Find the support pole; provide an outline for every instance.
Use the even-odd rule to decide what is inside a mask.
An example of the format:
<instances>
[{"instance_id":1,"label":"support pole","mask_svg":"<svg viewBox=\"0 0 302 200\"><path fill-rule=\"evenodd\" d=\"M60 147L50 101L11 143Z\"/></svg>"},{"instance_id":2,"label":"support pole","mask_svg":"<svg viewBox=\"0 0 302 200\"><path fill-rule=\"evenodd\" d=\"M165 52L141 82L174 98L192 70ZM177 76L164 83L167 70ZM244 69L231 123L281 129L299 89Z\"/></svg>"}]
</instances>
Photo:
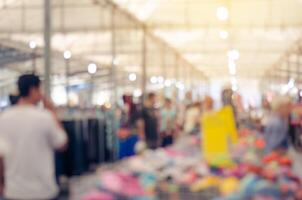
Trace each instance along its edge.
<instances>
[{"instance_id":1,"label":"support pole","mask_svg":"<svg viewBox=\"0 0 302 200\"><path fill-rule=\"evenodd\" d=\"M70 107L70 83L69 79L70 73L70 61L69 59L65 59L65 75L66 81L65 85L66 83L65 87L66 91L67 107Z\"/></svg>"},{"instance_id":2,"label":"support pole","mask_svg":"<svg viewBox=\"0 0 302 200\"><path fill-rule=\"evenodd\" d=\"M89 104L91 105L89 105L92 109L93 105L93 100L94 96L95 84L94 85L95 79L94 81L95 77L94 79L94 74L91 74L90 77L90 85L89 96L90 100Z\"/></svg>"},{"instance_id":3,"label":"support pole","mask_svg":"<svg viewBox=\"0 0 302 200\"><path fill-rule=\"evenodd\" d=\"M44 85L45 95L48 97L50 97L51 93L51 77L50 79L51 73L51 9L50 0L44 0L44 78L45 76Z\"/></svg>"},{"instance_id":4,"label":"support pole","mask_svg":"<svg viewBox=\"0 0 302 200\"><path fill-rule=\"evenodd\" d=\"M300 48L299 46L298 51L296 55L297 56L296 59L297 59L296 68L297 73L296 74L296 81L300 87L300 71L301 73L300 66Z\"/></svg>"},{"instance_id":5,"label":"support pole","mask_svg":"<svg viewBox=\"0 0 302 200\"><path fill-rule=\"evenodd\" d=\"M279 66L279 64L274 67L273 68L271 71L273 79L274 84L277 85L278 83L278 71L277 70Z\"/></svg>"},{"instance_id":6,"label":"support pole","mask_svg":"<svg viewBox=\"0 0 302 200\"><path fill-rule=\"evenodd\" d=\"M117 72L116 67L117 69L116 52L116 32L115 17L115 13L116 9L115 6L112 6L111 15L111 51L112 57L111 66L112 64L111 73L111 77L113 86L113 90L112 101L114 107L115 107L118 101L117 98L118 98L117 89L118 85L117 80Z\"/></svg>"},{"instance_id":7,"label":"support pole","mask_svg":"<svg viewBox=\"0 0 302 200\"><path fill-rule=\"evenodd\" d=\"M163 45L161 48L161 54L162 58L161 62L163 63L161 63L162 67L161 65L162 69L162 73L165 80L169 78L168 77L167 75L168 75L167 71L166 62L166 49Z\"/></svg>"},{"instance_id":8,"label":"support pole","mask_svg":"<svg viewBox=\"0 0 302 200\"><path fill-rule=\"evenodd\" d=\"M185 82L187 86L187 89L188 87L190 91L192 88L192 86L190 82L190 78L189 73L190 75L190 70L191 66L185 64L183 65L185 77Z\"/></svg>"},{"instance_id":9,"label":"support pole","mask_svg":"<svg viewBox=\"0 0 302 200\"><path fill-rule=\"evenodd\" d=\"M164 97L167 97L168 93L168 88L166 86L165 81L168 80L168 76L166 62L166 48L163 46L161 46L161 71L164 78L164 84L163 82L164 88L163 86Z\"/></svg>"},{"instance_id":10,"label":"support pole","mask_svg":"<svg viewBox=\"0 0 302 200\"><path fill-rule=\"evenodd\" d=\"M189 82L191 89L197 89L193 87L196 85L195 84L195 81L194 70L192 66L190 66L188 70L189 70L188 74L189 78Z\"/></svg>"},{"instance_id":11,"label":"support pole","mask_svg":"<svg viewBox=\"0 0 302 200\"><path fill-rule=\"evenodd\" d=\"M146 67L147 63L147 46L146 33L146 29L145 26L143 30L142 43L142 74L141 88L142 92L142 102L144 102L146 96L146 92L147 76L147 71Z\"/></svg>"},{"instance_id":12,"label":"support pole","mask_svg":"<svg viewBox=\"0 0 302 200\"><path fill-rule=\"evenodd\" d=\"M113 146L111 156L112 156L111 160L115 162L118 158L118 151L119 153L118 144L118 139L116 135L118 135L116 133L118 128L118 124L116 116L116 112L118 100L117 87L118 87L117 72L117 64L118 66L116 55L116 19L115 21L116 14L115 16L116 8L114 4L111 8L111 52L112 56L111 65L111 78L112 86L114 87L111 87L113 91L112 100L112 118L112 122L111 126L112 130L111 141Z\"/></svg>"},{"instance_id":13,"label":"support pole","mask_svg":"<svg viewBox=\"0 0 302 200\"><path fill-rule=\"evenodd\" d=\"M179 61L178 63L179 60L177 55L175 55L175 67L174 65L175 69L175 78L177 82L178 82L180 78L179 75Z\"/></svg>"},{"instance_id":14,"label":"support pole","mask_svg":"<svg viewBox=\"0 0 302 200\"><path fill-rule=\"evenodd\" d=\"M286 61L286 71L287 75L286 73L287 81L288 81L292 78L291 75L290 69L291 65L290 67L291 64L290 59L290 55L289 55Z\"/></svg>"},{"instance_id":15,"label":"support pole","mask_svg":"<svg viewBox=\"0 0 302 200\"><path fill-rule=\"evenodd\" d=\"M36 62L36 53L35 49L33 49L32 54L32 69L33 73L37 74L38 72L37 73Z\"/></svg>"}]
</instances>

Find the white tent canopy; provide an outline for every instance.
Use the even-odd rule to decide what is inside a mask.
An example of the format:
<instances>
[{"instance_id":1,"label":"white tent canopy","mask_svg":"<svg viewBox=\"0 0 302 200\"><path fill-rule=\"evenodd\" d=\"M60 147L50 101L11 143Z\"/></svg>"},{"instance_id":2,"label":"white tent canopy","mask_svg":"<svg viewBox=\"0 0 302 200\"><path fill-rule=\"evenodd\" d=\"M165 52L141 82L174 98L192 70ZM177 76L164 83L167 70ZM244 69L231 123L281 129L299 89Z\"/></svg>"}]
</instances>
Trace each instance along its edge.
<instances>
[{"instance_id":1,"label":"white tent canopy","mask_svg":"<svg viewBox=\"0 0 302 200\"><path fill-rule=\"evenodd\" d=\"M72 51L71 74L76 75L85 81L89 81L90 77L86 72L88 63L95 62L102 69L98 73L105 73L104 78L106 84L110 83L111 68L113 64L118 65L116 72L126 79L129 73L137 73L139 77L135 87L141 87L141 82L143 78L142 67L146 66L147 80L153 76L161 75L168 79L175 79L191 86L198 83L207 81L207 77L213 79L234 77L259 80L300 37L302 29L302 2L297 0L155 0L51 0L52 18L52 45L54 53L52 64L52 74L58 76L64 76L66 63L62 55L65 50ZM28 45L31 40L37 44L37 55L43 56L43 1L39 0L0 0L0 44L27 52L32 53ZM16 74L31 69L31 60L26 63L16 63L5 66ZM38 72L43 73L43 64L40 56L37 60ZM231 61L228 55L231 50L240 58ZM121 87L126 85L124 80L119 83ZM222 12L216 13L219 8Z\"/></svg>"},{"instance_id":2,"label":"white tent canopy","mask_svg":"<svg viewBox=\"0 0 302 200\"><path fill-rule=\"evenodd\" d=\"M112 59L112 19L115 29L115 48L116 58L119 64L125 67L125 70L139 72L142 64L142 41L144 24L140 22L130 14L109 1L101 0L97 1L89 0L54 0L52 3L52 20L53 32L52 45L54 50L62 52L66 50L70 50L75 58L81 58L94 61L106 65L110 66ZM36 42L38 46L43 46L43 1L39 0L14 0L8 1L2 0L0 6L2 5L0 15L1 19L0 24L1 35L4 40L18 41L27 44L31 41ZM146 65L151 74L158 74L163 72L159 70L163 62L161 57L164 57L166 66L172 66L167 70L173 71L172 67L175 65L175 56L179 57L179 65L194 67L188 61L183 59L177 52L151 33L152 32L148 32L147 43L147 52ZM112 18L112 9L115 9L114 17Z\"/></svg>"},{"instance_id":3,"label":"white tent canopy","mask_svg":"<svg viewBox=\"0 0 302 200\"><path fill-rule=\"evenodd\" d=\"M116 3L133 14L144 23L158 36L162 38L179 51L186 58L196 66L210 76L220 76L227 72L227 52L231 49L237 49L240 53L240 59L238 63L238 75L258 77L263 74L264 69L271 66L300 36L302 23L302 2L298 0L242 0L222 1L204 0L206 1L186 0L115 0ZM53 26L54 32L53 45L56 50L72 49L75 55L80 55L110 63L111 2L103 0L52 0L53 16ZM1 34L15 40L20 40L26 42L33 39L42 45L43 17L43 1L37 0L2 0L0 4L2 8L0 14L1 18L0 25ZM122 60L125 60L126 64L134 66L135 54L141 53L141 48L138 40L140 33L140 24L130 15L126 17L126 12L116 12L117 43L120 47L116 49ZM221 22L216 17L216 9L221 6L228 8L229 16L227 21ZM220 31L227 31L229 36L224 40L219 37Z\"/></svg>"},{"instance_id":4,"label":"white tent canopy","mask_svg":"<svg viewBox=\"0 0 302 200\"><path fill-rule=\"evenodd\" d=\"M296 40L300 37L302 29L302 1L298 0L205 0L201 1L195 0L114 0L118 3L135 14L139 18L140 18L160 36L166 40L173 46L177 48L180 52L200 69L206 72L210 77L215 76L220 76L228 73L228 67L227 52L231 49L237 49L240 53L240 58L237 64L238 72L238 76L245 76L259 78L267 68L272 66ZM216 13L218 7L223 7L227 8L229 16L226 21L217 20ZM229 34L227 39L220 39L220 31L225 31Z\"/></svg>"}]
</instances>

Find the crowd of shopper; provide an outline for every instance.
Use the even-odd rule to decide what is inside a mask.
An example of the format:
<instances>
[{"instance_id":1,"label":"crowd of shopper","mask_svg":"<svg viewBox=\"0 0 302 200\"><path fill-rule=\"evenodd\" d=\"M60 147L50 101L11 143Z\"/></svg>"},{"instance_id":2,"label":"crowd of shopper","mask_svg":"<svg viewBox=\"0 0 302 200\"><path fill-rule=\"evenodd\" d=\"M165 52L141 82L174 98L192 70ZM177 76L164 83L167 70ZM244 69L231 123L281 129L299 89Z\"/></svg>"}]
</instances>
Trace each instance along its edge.
<instances>
[{"instance_id":1,"label":"crowd of shopper","mask_svg":"<svg viewBox=\"0 0 302 200\"><path fill-rule=\"evenodd\" d=\"M46 200L56 198L59 190L56 184L54 164L54 151L62 151L68 144L68 140L59 120L57 116L55 107L48 98L43 95L41 88L41 82L38 76L31 74L27 74L19 77L18 84L18 95L10 97L12 106L0 114L0 156L3 158L0 163L0 169L2 173L0 179L2 184L1 188L6 199L40 199ZM123 95L123 105L118 119L120 123L117 133L120 140L125 140L133 136L137 138L135 143L139 144L146 148L154 150L160 147L167 147L171 145L183 135L199 135L201 131L201 117L206 113L214 112L214 101L210 96L206 96L200 101L193 101L190 94L186 94L186 99L180 102L175 98L160 98L160 96L151 92L139 101L135 103L132 95ZM264 138L266 142L266 153L274 151L285 151L290 144L289 141L300 140L289 133L293 130L290 119L291 109L291 99L285 96L277 96L271 102L263 101L262 132ZM227 88L222 91L222 106L232 106L237 123L243 112L239 112L242 108L235 101L234 94L231 89Z\"/></svg>"},{"instance_id":2,"label":"crowd of shopper","mask_svg":"<svg viewBox=\"0 0 302 200\"><path fill-rule=\"evenodd\" d=\"M139 141L143 141L147 149L155 149L161 147L166 147L172 145L176 139L183 135L199 134L201 117L203 113L212 111L214 106L214 101L210 96L206 96L202 101L194 101L189 97L192 95L186 95L188 98L181 102L176 99L170 98L160 98L160 96L152 92L147 94L145 100L142 102L133 103L133 97L126 95L128 99L132 99L131 107L125 100L121 109L123 114L120 117L120 124L119 133L121 139L124 140L128 138L124 135L131 135L129 136L137 135ZM124 120L126 119L132 119L130 120Z\"/></svg>"},{"instance_id":3,"label":"crowd of shopper","mask_svg":"<svg viewBox=\"0 0 302 200\"><path fill-rule=\"evenodd\" d=\"M154 149L161 147L165 147L173 144L174 141L182 135L200 134L201 130L201 118L204 113L211 112L214 110L214 100L209 96L205 96L202 101L193 102L190 98L184 100L185 104L181 104L175 99L166 98L161 102L155 93L149 93L143 105L141 110L138 109L136 128L140 140L145 141L147 148ZM265 152L269 153L273 151L286 151L291 144L293 145L301 140L300 134L296 132L302 129L296 128L300 126L293 127L291 119L292 106L294 101L289 96L281 95L277 95L270 101L263 97L261 112L260 128L257 129L266 141L266 147ZM233 110L237 126L242 124L241 120L247 117L246 113L250 111L244 111L239 97L229 88L225 88L222 92L221 97L221 102L222 106L231 106ZM292 134L294 130L295 135ZM190 97L190 95L185 96Z\"/></svg>"}]
</instances>

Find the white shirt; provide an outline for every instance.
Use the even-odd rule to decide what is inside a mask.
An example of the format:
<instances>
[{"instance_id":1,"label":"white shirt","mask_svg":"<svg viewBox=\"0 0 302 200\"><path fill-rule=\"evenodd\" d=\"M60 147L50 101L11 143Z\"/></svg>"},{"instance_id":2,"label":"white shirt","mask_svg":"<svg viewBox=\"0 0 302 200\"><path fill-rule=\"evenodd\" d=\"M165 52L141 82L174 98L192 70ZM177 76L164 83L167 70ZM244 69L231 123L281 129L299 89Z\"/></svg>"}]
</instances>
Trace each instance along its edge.
<instances>
[{"instance_id":1,"label":"white shirt","mask_svg":"<svg viewBox=\"0 0 302 200\"><path fill-rule=\"evenodd\" d=\"M7 199L49 199L53 198L57 195L58 191L55 179L54 158L54 150L63 146L67 140L66 134L58 127L54 118L50 112L45 110L41 110L33 106L16 106L4 112L0 117L0 136L6 141L10 148L4 160L5 170L5 187L4 194Z\"/></svg>"},{"instance_id":2,"label":"white shirt","mask_svg":"<svg viewBox=\"0 0 302 200\"><path fill-rule=\"evenodd\" d=\"M0 157L2 158L6 157L6 156L8 153L10 148L6 141L1 137L0 138Z\"/></svg>"}]
</instances>

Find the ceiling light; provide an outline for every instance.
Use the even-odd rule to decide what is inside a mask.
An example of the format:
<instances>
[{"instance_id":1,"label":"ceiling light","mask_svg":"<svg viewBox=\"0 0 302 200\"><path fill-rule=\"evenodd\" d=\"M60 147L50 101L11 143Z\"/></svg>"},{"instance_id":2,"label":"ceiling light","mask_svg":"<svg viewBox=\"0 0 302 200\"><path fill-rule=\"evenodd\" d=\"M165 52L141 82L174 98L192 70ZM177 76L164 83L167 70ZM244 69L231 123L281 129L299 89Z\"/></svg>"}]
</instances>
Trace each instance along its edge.
<instances>
[{"instance_id":1,"label":"ceiling light","mask_svg":"<svg viewBox=\"0 0 302 200\"><path fill-rule=\"evenodd\" d=\"M219 7L218 6L216 13L217 18L221 21L223 21L227 20L229 16L229 12L227 8L223 6Z\"/></svg>"},{"instance_id":2,"label":"ceiling light","mask_svg":"<svg viewBox=\"0 0 302 200\"><path fill-rule=\"evenodd\" d=\"M87 68L89 74L95 74L97 71L97 65L94 63L90 63Z\"/></svg>"},{"instance_id":3,"label":"ceiling light","mask_svg":"<svg viewBox=\"0 0 302 200\"><path fill-rule=\"evenodd\" d=\"M70 51L66 50L68 51L63 52L65 53L63 54L65 59L68 60L70 59L72 55Z\"/></svg>"},{"instance_id":4,"label":"ceiling light","mask_svg":"<svg viewBox=\"0 0 302 200\"><path fill-rule=\"evenodd\" d=\"M158 79L157 78L156 76L152 76L150 79L150 81L152 84L156 84Z\"/></svg>"},{"instance_id":5,"label":"ceiling light","mask_svg":"<svg viewBox=\"0 0 302 200\"><path fill-rule=\"evenodd\" d=\"M34 49L38 46L37 45L35 41L30 41L29 43L29 47L32 49Z\"/></svg>"},{"instance_id":6,"label":"ceiling light","mask_svg":"<svg viewBox=\"0 0 302 200\"><path fill-rule=\"evenodd\" d=\"M115 65L119 65L119 60L115 58L113 61L114 66Z\"/></svg>"},{"instance_id":7,"label":"ceiling light","mask_svg":"<svg viewBox=\"0 0 302 200\"><path fill-rule=\"evenodd\" d=\"M176 86L179 90L184 90L185 88L184 84L180 82L178 82L177 81Z\"/></svg>"},{"instance_id":8,"label":"ceiling light","mask_svg":"<svg viewBox=\"0 0 302 200\"><path fill-rule=\"evenodd\" d=\"M136 82L137 77L138 76L134 73L130 73L128 77L130 81L134 82L135 80Z\"/></svg>"},{"instance_id":9,"label":"ceiling light","mask_svg":"<svg viewBox=\"0 0 302 200\"><path fill-rule=\"evenodd\" d=\"M229 35L228 31L222 30L224 31L220 31L219 34L220 38L222 39L226 39L230 36Z\"/></svg>"},{"instance_id":10,"label":"ceiling light","mask_svg":"<svg viewBox=\"0 0 302 200\"><path fill-rule=\"evenodd\" d=\"M164 82L164 78L162 76L158 76L157 78L157 82L160 84L163 84Z\"/></svg>"},{"instance_id":11,"label":"ceiling light","mask_svg":"<svg viewBox=\"0 0 302 200\"><path fill-rule=\"evenodd\" d=\"M240 58L240 54L238 50L234 49L229 51L228 52L228 56L230 60L238 60Z\"/></svg>"},{"instance_id":12,"label":"ceiling light","mask_svg":"<svg viewBox=\"0 0 302 200\"><path fill-rule=\"evenodd\" d=\"M238 89L238 86L237 85L233 85L232 88L232 89L235 93Z\"/></svg>"},{"instance_id":13,"label":"ceiling light","mask_svg":"<svg viewBox=\"0 0 302 200\"><path fill-rule=\"evenodd\" d=\"M164 84L166 88L167 87L170 87L172 85L172 81L170 80L165 80Z\"/></svg>"}]
</instances>

